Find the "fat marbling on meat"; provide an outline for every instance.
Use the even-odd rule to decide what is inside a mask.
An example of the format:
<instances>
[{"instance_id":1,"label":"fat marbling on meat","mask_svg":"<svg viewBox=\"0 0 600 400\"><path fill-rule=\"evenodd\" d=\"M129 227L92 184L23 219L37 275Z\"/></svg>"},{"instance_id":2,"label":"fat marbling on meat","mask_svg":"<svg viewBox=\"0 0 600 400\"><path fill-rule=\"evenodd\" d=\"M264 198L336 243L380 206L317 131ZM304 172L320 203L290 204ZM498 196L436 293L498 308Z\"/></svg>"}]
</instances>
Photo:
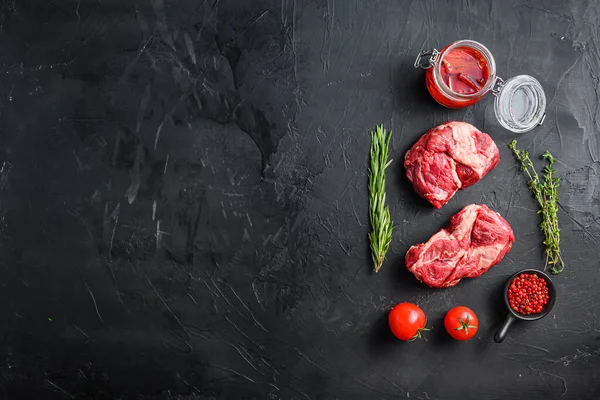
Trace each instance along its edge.
<instances>
[{"instance_id":1,"label":"fat marbling on meat","mask_svg":"<svg viewBox=\"0 0 600 400\"><path fill-rule=\"evenodd\" d=\"M498 148L489 135L480 131L472 125L464 122L450 121L431 129L422 136L418 140L406 154L404 162L407 175L417 193L432 204L435 208L439 208L448 202L459 189L463 189L477 182L498 164L500 159Z\"/></svg>"},{"instance_id":2,"label":"fat marbling on meat","mask_svg":"<svg viewBox=\"0 0 600 400\"><path fill-rule=\"evenodd\" d=\"M501 215L485 206L472 204L465 207L451 218L449 226L436 233L425 243L414 245L408 251L405 258L406 266L415 276L418 280L432 287L439 288L454 286L463 278L473 278L479 276L495 265L499 263L510 250L515 238L511 227Z\"/></svg>"}]
</instances>

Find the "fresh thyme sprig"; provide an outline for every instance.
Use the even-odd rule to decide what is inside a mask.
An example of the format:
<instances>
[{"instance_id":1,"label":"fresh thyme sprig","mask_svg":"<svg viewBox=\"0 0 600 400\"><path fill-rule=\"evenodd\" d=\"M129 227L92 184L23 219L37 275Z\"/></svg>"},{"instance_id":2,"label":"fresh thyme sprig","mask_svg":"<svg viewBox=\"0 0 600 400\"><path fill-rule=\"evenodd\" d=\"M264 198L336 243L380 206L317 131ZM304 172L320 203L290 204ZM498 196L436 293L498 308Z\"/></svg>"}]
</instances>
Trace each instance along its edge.
<instances>
[{"instance_id":1,"label":"fresh thyme sprig","mask_svg":"<svg viewBox=\"0 0 600 400\"><path fill-rule=\"evenodd\" d=\"M518 161L521 163L521 169L526 172L529 179L528 186L539 206L538 214L542 214L542 220L540 227L545 236L544 240L546 260L545 269L550 265L550 270L553 274L557 274L563 271L565 265L561 256L560 243L560 230L558 222L558 189L560 185L560 179L554 175L556 171L553 167L556 160L550 152L546 151L542 157L549 163L544 169L543 181L540 179L526 150L520 150L516 148L517 140L513 140L508 146L513 152Z\"/></svg>"},{"instance_id":2,"label":"fresh thyme sprig","mask_svg":"<svg viewBox=\"0 0 600 400\"><path fill-rule=\"evenodd\" d=\"M386 170L393 160L388 161L389 143L391 138L392 132L387 133L383 125L378 125L375 132L371 132L370 162L369 175L369 204L370 222L372 230L369 234L369 239L374 267L374 271L378 272L384 261L392 239L393 223L390 216L389 208L386 204Z\"/></svg>"}]
</instances>

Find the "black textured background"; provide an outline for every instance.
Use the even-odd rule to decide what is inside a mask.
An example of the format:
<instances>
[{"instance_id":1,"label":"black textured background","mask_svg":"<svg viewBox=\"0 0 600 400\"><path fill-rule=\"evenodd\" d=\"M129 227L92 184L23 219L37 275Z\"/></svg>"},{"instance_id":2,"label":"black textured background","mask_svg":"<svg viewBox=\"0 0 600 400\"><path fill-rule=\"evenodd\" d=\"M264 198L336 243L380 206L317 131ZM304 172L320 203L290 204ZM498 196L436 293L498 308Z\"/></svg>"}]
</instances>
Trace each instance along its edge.
<instances>
[{"instance_id":1,"label":"black textured background","mask_svg":"<svg viewBox=\"0 0 600 400\"><path fill-rule=\"evenodd\" d=\"M599 3L580 1L522 1L200 0L1 0L0 11L0 395L6 398L339 399L532 399L596 399L600 397L599 284L600 194ZM541 267L543 258L536 207L505 143L516 137L495 122L492 96L465 110L448 110L434 103L425 90L423 72L411 66L421 48L438 47L469 37L490 47L502 78L529 73L541 81L549 98L545 125L517 138L536 156L549 149L560 159L557 168L563 180L560 216L566 270L554 278L560 295L553 313L541 321L515 326L503 345L490 340L502 314L501 289L507 277L522 267ZM410 245L425 240L468 203L486 203L512 223L517 239L504 261L484 275L443 291L422 286L404 269L403 256ZM439 212L417 197L405 177L401 163L405 151L429 128L450 119L468 121L493 136L501 151L501 163L478 184L460 192ZM370 273L366 179L370 130L379 122L394 130L387 194L396 229L388 260L379 274ZM433 328L427 342L402 343L392 339L386 327L387 310L400 301L414 301L424 309ZM464 304L478 312L481 326L476 338L463 344L451 341L443 331L442 317L451 306Z\"/></svg>"}]
</instances>

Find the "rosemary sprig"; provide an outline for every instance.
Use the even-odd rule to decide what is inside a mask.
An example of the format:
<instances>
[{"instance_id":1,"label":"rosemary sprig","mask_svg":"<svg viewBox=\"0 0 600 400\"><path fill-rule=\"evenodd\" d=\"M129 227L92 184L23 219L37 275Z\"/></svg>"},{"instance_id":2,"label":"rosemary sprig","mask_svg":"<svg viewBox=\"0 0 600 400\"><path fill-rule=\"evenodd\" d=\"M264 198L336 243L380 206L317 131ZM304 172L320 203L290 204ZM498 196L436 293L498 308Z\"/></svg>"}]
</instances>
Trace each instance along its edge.
<instances>
[{"instance_id":1,"label":"rosemary sprig","mask_svg":"<svg viewBox=\"0 0 600 400\"><path fill-rule=\"evenodd\" d=\"M542 214L542 220L540 227L545 236L544 245L546 246L545 251L546 261L544 270L550 265L550 270L552 274L557 274L563 271L565 265L561 256L560 243L560 230L558 222L558 189L560 185L560 179L554 175L556 171L553 167L555 160L551 153L547 151L541 156L549 163L544 169L544 174L543 179L540 179L526 150L520 150L516 148L517 140L513 140L508 146L513 152L518 161L521 163L521 169L526 172L529 179L528 186L539 206L538 214Z\"/></svg>"},{"instance_id":2,"label":"rosemary sprig","mask_svg":"<svg viewBox=\"0 0 600 400\"><path fill-rule=\"evenodd\" d=\"M390 216L389 208L386 204L386 175L385 171L392 161L388 161L389 143L391 138L392 132L387 133L383 125L378 125L375 132L371 132L370 164L369 173L369 204L370 222L372 231L368 234L374 267L374 271L378 272L384 261L391 242L393 227L393 223Z\"/></svg>"}]
</instances>

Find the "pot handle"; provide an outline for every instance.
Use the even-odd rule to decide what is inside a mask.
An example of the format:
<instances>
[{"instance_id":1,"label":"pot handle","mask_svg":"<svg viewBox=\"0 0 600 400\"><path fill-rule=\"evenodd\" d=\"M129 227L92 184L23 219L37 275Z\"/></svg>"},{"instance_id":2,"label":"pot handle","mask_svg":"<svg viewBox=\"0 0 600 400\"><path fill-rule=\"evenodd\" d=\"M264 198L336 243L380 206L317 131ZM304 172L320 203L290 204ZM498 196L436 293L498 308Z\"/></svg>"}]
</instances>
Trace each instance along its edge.
<instances>
[{"instance_id":1,"label":"pot handle","mask_svg":"<svg viewBox=\"0 0 600 400\"><path fill-rule=\"evenodd\" d=\"M502 343L505 338L509 328L512 324L512 323L518 319L515 316L510 313L508 313L503 323L499 329L497 331L494 336L494 341L497 343Z\"/></svg>"}]
</instances>

